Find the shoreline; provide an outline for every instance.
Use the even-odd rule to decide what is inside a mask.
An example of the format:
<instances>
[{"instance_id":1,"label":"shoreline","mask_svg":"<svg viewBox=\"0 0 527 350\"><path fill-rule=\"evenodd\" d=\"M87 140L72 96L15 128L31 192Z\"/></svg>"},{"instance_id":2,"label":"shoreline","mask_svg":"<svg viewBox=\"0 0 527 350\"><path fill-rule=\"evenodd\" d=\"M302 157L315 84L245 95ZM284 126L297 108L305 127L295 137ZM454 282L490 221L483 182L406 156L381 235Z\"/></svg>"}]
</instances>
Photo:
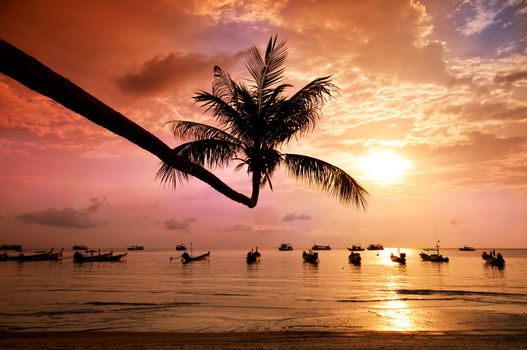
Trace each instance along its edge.
<instances>
[{"instance_id":1,"label":"shoreline","mask_svg":"<svg viewBox=\"0 0 527 350\"><path fill-rule=\"evenodd\" d=\"M398 347L402 349L421 349L425 347L447 349L527 349L527 332L523 330L513 330L505 332L498 332L477 330L465 332L375 332L369 331L335 332L295 331L267 332L190 333L103 331L43 332L0 332L0 350L7 349L31 350L36 349L108 349L112 350L131 349L190 349L194 350L211 349L221 350L228 349L302 349L345 349L349 348L368 349L385 349L389 347Z\"/></svg>"}]
</instances>

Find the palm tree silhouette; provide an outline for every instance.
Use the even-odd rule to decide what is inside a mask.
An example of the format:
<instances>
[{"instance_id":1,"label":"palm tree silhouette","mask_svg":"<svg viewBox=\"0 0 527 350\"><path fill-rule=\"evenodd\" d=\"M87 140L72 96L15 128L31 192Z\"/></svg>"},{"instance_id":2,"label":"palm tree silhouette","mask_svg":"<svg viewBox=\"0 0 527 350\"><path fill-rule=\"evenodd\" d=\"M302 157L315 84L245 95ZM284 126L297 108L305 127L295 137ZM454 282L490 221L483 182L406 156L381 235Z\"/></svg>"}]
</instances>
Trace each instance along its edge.
<instances>
[{"instance_id":1,"label":"palm tree silhouette","mask_svg":"<svg viewBox=\"0 0 527 350\"><path fill-rule=\"evenodd\" d=\"M336 197L344 204L352 203L357 207L365 208L367 191L355 180L343 170L324 161L303 155L279 152L280 146L314 129L316 122L321 117L321 108L326 100L339 89L331 82L330 76L318 78L312 81L288 98L283 94L291 85L283 83L284 71L284 63L287 56L285 41L277 42L277 36L270 38L263 57L255 46L250 49L246 63L247 68L252 77L250 85L235 82L218 66L214 67L214 79L211 93L200 91L193 99L211 112L219 127L212 126L195 122L178 120L169 122L173 133L176 138L187 141L173 149L178 155L202 166L215 167L225 167L236 161L236 170L245 167L252 178L252 192L251 199L256 206L260 191L267 183L272 190L271 177L279 166L284 166L291 175ZM162 182L171 184L175 187L178 181L189 179L188 174L179 170L164 162L158 171L157 176Z\"/></svg>"}]
</instances>

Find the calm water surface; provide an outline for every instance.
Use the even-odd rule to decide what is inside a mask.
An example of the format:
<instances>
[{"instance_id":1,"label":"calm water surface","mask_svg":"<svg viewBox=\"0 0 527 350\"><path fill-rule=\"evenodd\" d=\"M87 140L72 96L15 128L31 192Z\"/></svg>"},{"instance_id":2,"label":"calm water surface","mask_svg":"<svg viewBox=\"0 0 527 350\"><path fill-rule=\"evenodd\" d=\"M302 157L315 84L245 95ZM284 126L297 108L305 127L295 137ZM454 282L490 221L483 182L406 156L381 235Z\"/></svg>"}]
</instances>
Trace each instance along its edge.
<instances>
[{"instance_id":1,"label":"calm water surface","mask_svg":"<svg viewBox=\"0 0 527 350\"><path fill-rule=\"evenodd\" d=\"M348 265L346 249L319 252L320 262L317 266L302 263L301 249L285 252L262 250L262 260L250 266L245 263L245 250L213 250L209 261L182 264L177 261L169 262L169 257L179 255L174 251L130 251L127 260L121 263L101 263L73 264L70 252L65 252L65 260L58 262L0 262L0 331L111 330L136 331L195 331L200 332L290 330L310 330L457 331L494 331L527 330L527 250L501 250L507 262L506 268L500 269L482 264L481 251L467 252L446 249L441 252L450 257L450 262L441 264L419 261L419 250L402 248L408 259L406 267L395 264L389 258L391 248L380 252L362 251L362 266Z\"/></svg>"}]
</instances>

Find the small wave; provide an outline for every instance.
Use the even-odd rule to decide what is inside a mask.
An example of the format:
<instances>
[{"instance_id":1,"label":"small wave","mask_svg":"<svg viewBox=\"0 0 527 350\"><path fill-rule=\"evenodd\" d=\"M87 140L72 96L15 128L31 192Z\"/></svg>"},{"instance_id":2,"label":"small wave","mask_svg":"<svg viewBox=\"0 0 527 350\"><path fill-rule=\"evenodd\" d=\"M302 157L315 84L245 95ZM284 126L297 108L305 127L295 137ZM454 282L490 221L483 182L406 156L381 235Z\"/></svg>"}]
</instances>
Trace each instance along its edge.
<instances>
[{"instance_id":1,"label":"small wave","mask_svg":"<svg viewBox=\"0 0 527 350\"><path fill-rule=\"evenodd\" d=\"M379 299L338 299L334 301L336 302L349 303L372 303L387 302L396 300L399 301L421 301L426 300L428 299L420 298L387 298L381 299L383 298ZM452 297L447 297L443 298L435 298L432 300L456 300L456 298Z\"/></svg>"},{"instance_id":2,"label":"small wave","mask_svg":"<svg viewBox=\"0 0 527 350\"><path fill-rule=\"evenodd\" d=\"M421 289L414 289L416 290L408 289L401 289L396 291L397 294L410 295L433 295L438 294L456 296L464 296L468 295L483 296L493 296L516 297L527 297L527 294L526 294L495 292L472 291L456 290L443 290Z\"/></svg>"},{"instance_id":3,"label":"small wave","mask_svg":"<svg viewBox=\"0 0 527 350\"><path fill-rule=\"evenodd\" d=\"M183 302L161 303L157 303L135 302L109 302L94 301L90 302L83 303L85 304L83 305L120 305L141 306L171 306L192 305L201 304L203 303L197 302Z\"/></svg>"},{"instance_id":4,"label":"small wave","mask_svg":"<svg viewBox=\"0 0 527 350\"><path fill-rule=\"evenodd\" d=\"M10 316L8 317L17 316L27 316L31 317L38 316L53 316L67 314L79 314L100 313L104 311L89 309L76 309L74 310L59 310L46 311L26 312L8 312L0 313L0 316Z\"/></svg>"},{"instance_id":5,"label":"small wave","mask_svg":"<svg viewBox=\"0 0 527 350\"><path fill-rule=\"evenodd\" d=\"M217 296L230 296L241 297L250 296L250 294L234 293L213 293L210 295Z\"/></svg>"}]
</instances>

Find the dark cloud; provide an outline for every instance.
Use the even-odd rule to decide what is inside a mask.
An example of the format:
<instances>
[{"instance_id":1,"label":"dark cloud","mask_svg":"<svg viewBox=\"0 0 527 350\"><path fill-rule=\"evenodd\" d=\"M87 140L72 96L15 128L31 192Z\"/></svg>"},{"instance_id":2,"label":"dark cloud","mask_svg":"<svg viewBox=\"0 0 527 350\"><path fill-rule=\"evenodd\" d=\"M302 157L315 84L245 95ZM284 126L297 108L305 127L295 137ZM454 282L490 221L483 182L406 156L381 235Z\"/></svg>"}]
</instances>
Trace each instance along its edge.
<instances>
[{"instance_id":1,"label":"dark cloud","mask_svg":"<svg viewBox=\"0 0 527 350\"><path fill-rule=\"evenodd\" d=\"M26 224L37 224L67 228L80 228L80 229L96 227L105 225L107 222L100 221L92 218L92 215L98 211L105 202L105 199L91 198L89 207L76 209L71 207L66 207L62 209L50 208L43 210L25 213L17 216L17 218Z\"/></svg>"},{"instance_id":2,"label":"dark cloud","mask_svg":"<svg viewBox=\"0 0 527 350\"><path fill-rule=\"evenodd\" d=\"M185 230L189 228L192 223L196 222L199 219L194 217L190 217L182 220L176 220L175 218L171 218L167 220L164 221L165 228L169 230Z\"/></svg>"},{"instance_id":3,"label":"dark cloud","mask_svg":"<svg viewBox=\"0 0 527 350\"><path fill-rule=\"evenodd\" d=\"M297 221L307 221L311 219L311 216L307 214L301 213L303 214L289 213L282 218L282 221L286 222Z\"/></svg>"},{"instance_id":4,"label":"dark cloud","mask_svg":"<svg viewBox=\"0 0 527 350\"><path fill-rule=\"evenodd\" d=\"M212 67L215 65L202 56L193 54L171 53L164 57L155 57L144 63L142 67L135 72L131 72L123 75L117 79L118 86L124 91L128 93L141 95L155 93L177 84L183 84L193 77L202 75L207 71L212 74Z\"/></svg>"},{"instance_id":5,"label":"dark cloud","mask_svg":"<svg viewBox=\"0 0 527 350\"><path fill-rule=\"evenodd\" d=\"M121 90L130 94L143 95L153 94L170 89L174 89L195 81L194 85L198 85L200 81L206 81L207 77L212 81L213 75L213 67L218 64L227 70L231 64L242 57L243 53L236 53L231 56L207 57L201 54L172 52L165 56L157 56L147 61L136 71L127 73L117 78L117 83Z\"/></svg>"},{"instance_id":6,"label":"dark cloud","mask_svg":"<svg viewBox=\"0 0 527 350\"><path fill-rule=\"evenodd\" d=\"M527 80L527 70L522 70L524 71L519 71L511 73L505 74L500 74L496 75L495 80L497 83L504 84L511 84L517 81L523 80Z\"/></svg>"},{"instance_id":7,"label":"dark cloud","mask_svg":"<svg viewBox=\"0 0 527 350\"><path fill-rule=\"evenodd\" d=\"M471 121L492 120L519 120L527 118L527 107L523 106L512 106L504 102L480 101L474 101L465 104L448 106L444 108L444 113L457 115L464 119Z\"/></svg>"}]
</instances>

